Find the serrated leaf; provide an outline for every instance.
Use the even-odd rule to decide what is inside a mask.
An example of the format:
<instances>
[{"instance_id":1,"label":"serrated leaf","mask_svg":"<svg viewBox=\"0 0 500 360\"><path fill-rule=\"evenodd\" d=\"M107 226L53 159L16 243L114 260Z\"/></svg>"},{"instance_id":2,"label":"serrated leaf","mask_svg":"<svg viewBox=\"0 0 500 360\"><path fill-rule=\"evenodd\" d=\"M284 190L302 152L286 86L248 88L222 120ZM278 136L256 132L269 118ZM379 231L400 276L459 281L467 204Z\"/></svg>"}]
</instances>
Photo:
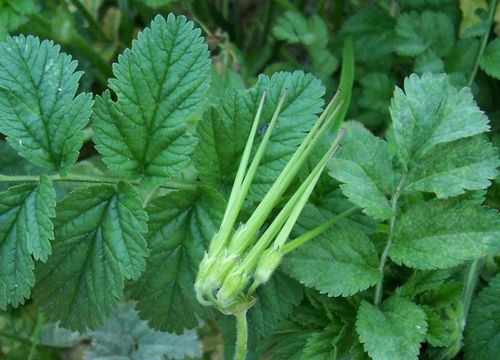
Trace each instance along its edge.
<instances>
[{"instance_id":1,"label":"serrated leaf","mask_svg":"<svg viewBox=\"0 0 500 360\"><path fill-rule=\"evenodd\" d=\"M478 190L485 189L491 184L490 180L495 179L498 174L497 168L500 164L497 153L497 149L493 148L492 144L481 137L476 136L471 138L462 139L449 143L437 145L434 151L423 157L411 168L405 189L432 192L436 194L439 199L462 194L467 190Z\"/></svg>"},{"instance_id":2,"label":"serrated leaf","mask_svg":"<svg viewBox=\"0 0 500 360\"><path fill-rule=\"evenodd\" d=\"M262 114L262 124L269 122L280 98L286 88L287 96L264 156L258 169L249 193L250 198L256 201L261 200L269 189L300 143L306 131L310 129L316 118L316 114L320 112L323 102L321 98L324 93L324 89L319 80L311 75L298 71L293 73L277 73L270 78L263 75L259 76L257 84L250 89L239 91L229 91L216 108L210 109L198 126L197 130L199 141L193 157L196 168L200 171L200 177L210 185L227 192L233 182L239 160L245 146L245 142L241 140L247 138L263 92L268 92ZM259 140L255 145L257 148Z\"/></svg>"},{"instance_id":3,"label":"serrated leaf","mask_svg":"<svg viewBox=\"0 0 500 360\"><path fill-rule=\"evenodd\" d=\"M172 192L153 201L146 210L150 218L149 222L148 245L151 250L151 254L147 261L146 270L140 279L133 285L132 289L134 298L139 300L137 307L143 319L147 319L152 327L162 330L180 332L185 328L192 328L198 325L198 317L205 313L205 309L197 302L194 290L194 283L199 264L210 241L217 231L221 221L225 207L225 202L215 191L207 187L201 187L193 190L188 189Z\"/></svg>"},{"instance_id":4,"label":"serrated leaf","mask_svg":"<svg viewBox=\"0 0 500 360\"><path fill-rule=\"evenodd\" d=\"M437 145L472 136L489 130L488 119L475 103L468 88L464 88L458 91L451 85L447 76L443 74L425 74L420 77L414 74L406 78L404 82L404 91L396 87L390 109L399 158L403 166L407 167L410 160L417 160L428 153Z\"/></svg>"},{"instance_id":5,"label":"serrated leaf","mask_svg":"<svg viewBox=\"0 0 500 360\"><path fill-rule=\"evenodd\" d=\"M380 278L377 261L377 253L375 248L368 238L361 230L351 227L344 226L330 230L293 251L285 257L283 265L285 271L306 286L313 287L322 293L326 293L330 296L350 296L375 284Z\"/></svg>"},{"instance_id":6,"label":"serrated leaf","mask_svg":"<svg viewBox=\"0 0 500 360\"><path fill-rule=\"evenodd\" d=\"M421 306L425 312L428 326L428 330L426 336L426 340L430 345L438 347L443 347L450 343L450 340L446 325L441 319L438 313L431 308L427 306Z\"/></svg>"},{"instance_id":7,"label":"serrated leaf","mask_svg":"<svg viewBox=\"0 0 500 360\"><path fill-rule=\"evenodd\" d=\"M465 333L465 360L487 360L497 358L500 345L500 273L490 281L489 286L482 290L474 301L469 315Z\"/></svg>"},{"instance_id":8,"label":"serrated leaf","mask_svg":"<svg viewBox=\"0 0 500 360\"><path fill-rule=\"evenodd\" d=\"M8 304L16 307L24 302L30 295L35 279L33 272L34 260L46 261L51 252L50 241L54 239L53 226L51 220L55 215L55 192L49 177L41 176L38 184L27 184L15 186L0 194L0 310L6 310Z\"/></svg>"},{"instance_id":9,"label":"serrated leaf","mask_svg":"<svg viewBox=\"0 0 500 360\"><path fill-rule=\"evenodd\" d=\"M299 12L291 11L284 12L284 14L277 18L274 26L272 30L275 37L281 40L283 40L291 44L296 44L311 45L318 39L324 41L321 37L327 35L327 31L324 27L320 33L315 32L314 22L307 19Z\"/></svg>"},{"instance_id":10,"label":"serrated leaf","mask_svg":"<svg viewBox=\"0 0 500 360\"><path fill-rule=\"evenodd\" d=\"M193 29L193 23L187 21L184 16L175 17L171 13L166 20L160 16L155 17L150 26L141 32L133 43L131 48L124 51L113 68L114 78L109 80L109 87L116 93L117 101L112 100L108 90L101 97L97 97L93 118L94 124L96 148L103 156L103 160L111 169L132 177L144 176L151 178L164 178L176 175L189 163L189 155L194 149L195 139L186 132L186 121L202 108L205 93L210 84L210 66L207 47L200 35L200 29Z\"/></svg>"},{"instance_id":11,"label":"serrated leaf","mask_svg":"<svg viewBox=\"0 0 500 360\"><path fill-rule=\"evenodd\" d=\"M125 183L119 183L117 188L110 185L101 185L76 189L57 204L57 216L54 222L55 228L55 241L53 245L53 254L46 263L36 267L36 284L34 297L49 318L60 322L61 326L74 330L84 331L86 328L93 329L102 324L106 317L110 315L123 293L125 279L137 279L145 267L145 257L149 254L143 234L147 231L146 223L147 215L142 209L142 203L135 189Z\"/></svg>"},{"instance_id":12,"label":"serrated leaf","mask_svg":"<svg viewBox=\"0 0 500 360\"><path fill-rule=\"evenodd\" d=\"M89 120L93 102L90 94L80 94L75 97L82 72L75 72L78 63L72 60L70 56L60 52L60 47L49 41L42 41L32 36L25 37L21 35L17 37L9 37L0 46L0 132L6 135L9 143L19 154L37 165L46 168L65 171L76 161L83 141L83 129Z\"/></svg>"},{"instance_id":13,"label":"serrated leaf","mask_svg":"<svg viewBox=\"0 0 500 360\"><path fill-rule=\"evenodd\" d=\"M396 224L393 244L388 254L394 262L418 269L430 269L447 268L481 257L500 251L500 217L496 211L478 207L467 202L461 203L451 201L436 200L425 202L417 203L409 208L400 216Z\"/></svg>"},{"instance_id":14,"label":"serrated leaf","mask_svg":"<svg viewBox=\"0 0 500 360\"><path fill-rule=\"evenodd\" d=\"M328 165L328 174L344 184L340 186L343 193L355 204L363 208L363 212L376 219L383 220L389 218L392 214L391 206L386 195L392 193L394 178L391 160L385 141L374 136L359 123L352 122L347 125L346 134L336 155Z\"/></svg>"},{"instance_id":15,"label":"serrated leaf","mask_svg":"<svg viewBox=\"0 0 500 360\"><path fill-rule=\"evenodd\" d=\"M482 70L492 77L500 80L500 38L496 38L489 43L481 56L479 64Z\"/></svg>"},{"instance_id":16,"label":"serrated leaf","mask_svg":"<svg viewBox=\"0 0 500 360\"><path fill-rule=\"evenodd\" d=\"M166 355L170 359L199 358L202 354L201 344L199 341L195 332L187 331L180 335L165 333L153 330L148 327L147 322L140 319L132 303L125 304L120 304L103 326L96 330L88 333L92 340L92 345L84 354L84 360L103 360L107 359L120 360L134 359L135 360L164 360Z\"/></svg>"},{"instance_id":17,"label":"serrated leaf","mask_svg":"<svg viewBox=\"0 0 500 360\"><path fill-rule=\"evenodd\" d=\"M358 312L356 323L356 330L359 335L364 348L373 360L401 359L408 360L417 359L419 353L420 343L424 341L427 328L425 312L419 306L408 300L400 297L393 296L382 303L379 309L364 301L362 302Z\"/></svg>"}]
</instances>

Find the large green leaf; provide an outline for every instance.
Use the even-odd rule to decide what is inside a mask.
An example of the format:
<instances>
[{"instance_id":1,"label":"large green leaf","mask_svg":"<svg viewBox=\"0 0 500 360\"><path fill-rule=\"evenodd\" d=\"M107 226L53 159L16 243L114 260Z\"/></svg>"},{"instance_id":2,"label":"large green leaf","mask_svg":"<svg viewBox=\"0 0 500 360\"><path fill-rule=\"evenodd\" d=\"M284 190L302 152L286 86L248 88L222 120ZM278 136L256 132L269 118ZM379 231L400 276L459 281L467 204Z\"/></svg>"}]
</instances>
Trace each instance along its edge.
<instances>
[{"instance_id":1,"label":"large green leaf","mask_svg":"<svg viewBox=\"0 0 500 360\"><path fill-rule=\"evenodd\" d=\"M314 287L322 293L326 293L330 296L350 296L377 283L381 276L378 266L376 249L365 234L359 229L347 226L332 229L315 239L293 251L285 257L284 266L285 271L305 285L310 287Z\"/></svg>"},{"instance_id":2,"label":"large green leaf","mask_svg":"<svg viewBox=\"0 0 500 360\"><path fill-rule=\"evenodd\" d=\"M500 217L496 211L478 207L468 202L459 203L454 201L435 200L415 204L405 211L397 221L394 236L394 241L389 253L392 260L399 264L403 263L407 266L419 269L432 269L452 267L467 261L491 254L492 256L500 250Z\"/></svg>"},{"instance_id":3,"label":"large green leaf","mask_svg":"<svg viewBox=\"0 0 500 360\"><path fill-rule=\"evenodd\" d=\"M481 137L476 136L471 138L462 139L449 143L437 145L433 151L422 158L411 168L405 189L433 192L441 198L463 194L467 190L479 190L487 188L490 184L490 180L494 179L498 174L497 168L500 163L498 158L497 149L493 148L492 144Z\"/></svg>"},{"instance_id":4,"label":"large green leaf","mask_svg":"<svg viewBox=\"0 0 500 360\"><path fill-rule=\"evenodd\" d=\"M292 73L276 73L270 78L261 74L256 85L250 89L239 91L229 91L216 108L211 108L198 126L199 143L193 155L193 159L202 179L218 189L228 190L232 184L238 164L256 112L263 93L266 90L266 99L261 118L263 128L259 129L258 139L262 138L261 133L265 127L265 123L269 122L280 98L286 89L287 96L273 133L250 190L250 196L255 200L260 200L265 194L286 164L305 134L312 126L316 118L316 114L320 112L323 102L321 98L324 93L324 88L314 76L299 71Z\"/></svg>"},{"instance_id":5,"label":"large green leaf","mask_svg":"<svg viewBox=\"0 0 500 360\"><path fill-rule=\"evenodd\" d=\"M0 309L5 310L8 304L15 306L23 304L25 299L30 296L31 288L34 284L35 278L33 273L34 265L33 257L37 260L46 261L51 251L50 240L54 239L53 226L51 220L55 215L55 193L50 180L45 176L41 176L39 184L26 184L13 187L7 191L0 193Z\"/></svg>"},{"instance_id":6,"label":"large green leaf","mask_svg":"<svg viewBox=\"0 0 500 360\"><path fill-rule=\"evenodd\" d=\"M378 308L366 302L362 302L358 312L356 323L356 329L364 348L373 360L386 360L390 359L399 360L413 360L418 358L420 343L424 341L427 328L425 312L418 306L409 300L395 296L388 299Z\"/></svg>"},{"instance_id":7,"label":"large green leaf","mask_svg":"<svg viewBox=\"0 0 500 360\"><path fill-rule=\"evenodd\" d=\"M133 302L132 303L120 304L103 326L96 330L88 333L92 340L92 345L84 354L84 360L101 360L108 359L125 360L129 359L138 360L164 360L166 355L170 359L200 358L201 354L201 344L197 338L196 332L188 331L180 335L159 332L149 328L146 321L141 320L134 308Z\"/></svg>"},{"instance_id":8,"label":"large green leaf","mask_svg":"<svg viewBox=\"0 0 500 360\"><path fill-rule=\"evenodd\" d=\"M137 306L142 318L147 319L152 327L163 330L180 332L185 328L192 328L198 325L198 317L204 313L204 309L196 300L194 289L194 284L199 264L210 241L215 234L222 219L225 206L224 200L213 190L207 187L199 187L198 189L173 192L154 200L146 209L150 219L149 223L148 244L152 254L148 258L146 270L142 276L133 286L133 295L139 302Z\"/></svg>"},{"instance_id":9,"label":"large green leaf","mask_svg":"<svg viewBox=\"0 0 500 360\"><path fill-rule=\"evenodd\" d=\"M499 274L491 280L489 286L480 292L478 297L474 302L468 319L465 336L465 359L470 360L486 360L495 359L498 355L500 347L500 274Z\"/></svg>"},{"instance_id":10,"label":"large green leaf","mask_svg":"<svg viewBox=\"0 0 500 360\"><path fill-rule=\"evenodd\" d=\"M193 23L187 21L184 16L175 17L171 13L166 20L158 15L132 44L132 48L124 51L113 68L114 79L110 79L109 86L116 94L117 100L113 101L108 90L96 100L95 114L93 118L95 133L94 139L105 163L112 169L130 176L143 176L155 178L169 177L178 174L188 163L190 154L194 148L195 139L186 132L186 121L200 110L204 101L204 95L210 84L210 67L207 47L200 35L200 29L193 29Z\"/></svg>"},{"instance_id":11,"label":"large green leaf","mask_svg":"<svg viewBox=\"0 0 500 360\"><path fill-rule=\"evenodd\" d=\"M141 200L136 190L126 183L120 183L116 188L110 185L101 185L77 189L64 198L57 206L57 216L55 220L55 241L53 245L53 254L46 263L36 267L35 299L43 308L49 318L60 322L61 326L71 329L82 331L87 328L94 329L102 323L116 305L123 292L125 279L137 279L145 267L145 257L149 254L143 234L147 231L146 223L147 215L143 210Z\"/></svg>"},{"instance_id":12,"label":"large green leaf","mask_svg":"<svg viewBox=\"0 0 500 360\"><path fill-rule=\"evenodd\" d=\"M390 109L399 158L403 166L408 167L409 160L417 160L431 151L436 145L475 135L489 130L488 119L475 103L468 87L458 91L450 84L447 75L424 74L420 77L414 74L406 78L404 82L404 91L396 87Z\"/></svg>"},{"instance_id":13,"label":"large green leaf","mask_svg":"<svg viewBox=\"0 0 500 360\"><path fill-rule=\"evenodd\" d=\"M392 214L392 210L386 195L393 193L394 181L391 159L385 141L374 136L359 123L352 122L347 125L346 135L336 156L330 162L328 166L330 175L342 183L341 188L344 194L355 204L363 208L365 213L377 219L383 220L389 218Z\"/></svg>"},{"instance_id":14,"label":"large green leaf","mask_svg":"<svg viewBox=\"0 0 500 360\"><path fill-rule=\"evenodd\" d=\"M76 161L83 139L82 129L86 126L91 113L92 101L90 93L75 95L82 72L75 72L77 62L71 60L70 56L60 52L60 48L49 41L40 42L38 38L31 36L26 37L10 37L0 45L0 132L6 135L10 144L22 156L39 166L57 170L65 170Z\"/></svg>"}]
</instances>

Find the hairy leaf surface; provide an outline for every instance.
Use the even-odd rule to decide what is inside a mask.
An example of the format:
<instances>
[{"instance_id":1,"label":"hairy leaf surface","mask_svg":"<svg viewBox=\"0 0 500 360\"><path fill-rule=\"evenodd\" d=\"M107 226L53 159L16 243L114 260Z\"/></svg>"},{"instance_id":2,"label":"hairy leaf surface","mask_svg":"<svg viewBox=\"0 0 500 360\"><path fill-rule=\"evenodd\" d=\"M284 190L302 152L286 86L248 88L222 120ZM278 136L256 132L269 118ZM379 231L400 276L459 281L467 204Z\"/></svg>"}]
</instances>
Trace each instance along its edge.
<instances>
[{"instance_id":1,"label":"hairy leaf surface","mask_svg":"<svg viewBox=\"0 0 500 360\"><path fill-rule=\"evenodd\" d=\"M467 190L479 190L487 188L498 174L497 168L500 162L498 158L497 151L489 142L478 136L470 138L458 140L451 143L437 145L433 151L419 160L410 170L408 184L405 188L411 190L434 192L439 199L462 194Z\"/></svg>"},{"instance_id":2,"label":"hairy leaf surface","mask_svg":"<svg viewBox=\"0 0 500 360\"><path fill-rule=\"evenodd\" d=\"M152 21L151 25L138 35L131 48L124 51L113 68L114 78L109 80L109 86L116 94L118 100L112 101L110 92L106 91L102 97L97 97L94 117L95 141L105 163L112 169L132 177L143 176L151 178L162 178L176 175L186 166L195 144L195 138L186 133L186 121L202 108L205 93L211 80L207 46L203 42L199 29L193 29L193 23L187 21L184 16L175 17L171 13L166 20L159 15Z\"/></svg>"},{"instance_id":3,"label":"hairy leaf surface","mask_svg":"<svg viewBox=\"0 0 500 360\"><path fill-rule=\"evenodd\" d=\"M332 229L293 251L284 258L284 270L305 285L316 289L322 293L326 293L330 296L350 296L375 284L380 278L377 261L377 253L375 248L368 238L361 230L345 226Z\"/></svg>"},{"instance_id":4,"label":"hairy leaf surface","mask_svg":"<svg viewBox=\"0 0 500 360\"><path fill-rule=\"evenodd\" d=\"M396 224L394 235L394 242L389 253L392 260L399 264L403 263L407 266L419 269L432 269L452 267L461 263L491 254L493 255L500 250L500 218L497 211L479 207L467 202L460 203L452 201L435 200L415 204L400 216Z\"/></svg>"},{"instance_id":5,"label":"hairy leaf surface","mask_svg":"<svg viewBox=\"0 0 500 360\"><path fill-rule=\"evenodd\" d=\"M419 158L429 153L436 145L475 135L489 130L488 119L476 105L468 88L457 91L450 83L446 75L425 74L420 77L414 74L406 78L404 82L404 91L396 87L390 110L393 122L394 132L399 157L403 166L407 167L410 160Z\"/></svg>"},{"instance_id":6,"label":"hairy leaf surface","mask_svg":"<svg viewBox=\"0 0 500 360\"><path fill-rule=\"evenodd\" d=\"M184 190L173 192L154 200L146 209L150 219L149 223L148 244L151 250L151 254L147 261L146 270L142 276L132 287L134 297L139 300L137 307L142 318L147 319L152 327L163 330L180 332L185 328L192 328L198 325L198 317L206 311L196 300L194 289L194 283L199 264L210 241L215 234L222 219L225 206L224 200L213 190L207 187L201 187L196 190Z\"/></svg>"},{"instance_id":7,"label":"hairy leaf surface","mask_svg":"<svg viewBox=\"0 0 500 360\"><path fill-rule=\"evenodd\" d=\"M408 300L400 297L394 296L383 302L380 308L375 307L367 302L363 301L359 309L356 322L356 329L364 348L373 360L401 359L410 360L417 359L419 353L420 343L424 341L427 328L425 312L419 306Z\"/></svg>"},{"instance_id":8,"label":"hairy leaf surface","mask_svg":"<svg viewBox=\"0 0 500 360\"><path fill-rule=\"evenodd\" d=\"M48 177L42 175L38 184L27 184L15 186L0 194L0 310L6 310L8 304L15 306L22 304L30 296L31 288L34 284L35 278L33 273L34 265L33 257L36 260L46 261L51 252L50 240L54 238L53 226L51 220L55 215L55 192Z\"/></svg>"},{"instance_id":9,"label":"hairy leaf surface","mask_svg":"<svg viewBox=\"0 0 500 360\"><path fill-rule=\"evenodd\" d=\"M147 215L142 209L142 203L136 190L126 183L120 183L117 188L109 185L101 185L77 189L64 198L57 206L57 216L55 220L55 241L53 245L53 254L46 263L36 267L35 300L41 305L49 318L60 322L61 326L75 330L93 329L102 324L104 320L111 312L122 295L125 279L137 279L145 267L145 257L149 254L143 234L147 231L146 223Z\"/></svg>"},{"instance_id":10,"label":"hairy leaf surface","mask_svg":"<svg viewBox=\"0 0 500 360\"><path fill-rule=\"evenodd\" d=\"M42 41L32 36L10 37L0 45L0 104L0 132L6 135L9 143L22 156L41 167L64 171L76 162L83 139L82 129L86 126L90 116L93 102L90 94L80 94L75 97L82 72L75 72L78 63L72 60L70 56L60 52L60 47L49 41Z\"/></svg>"},{"instance_id":11,"label":"hairy leaf surface","mask_svg":"<svg viewBox=\"0 0 500 360\"><path fill-rule=\"evenodd\" d=\"M391 216L392 210L386 195L392 193L394 184L391 159L385 142L374 136L360 124L352 122L348 124L346 134L337 156L329 162L329 174L336 179L344 183L341 187L343 193L355 204L363 208L365 213L377 219L384 220Z\"/></svg>"}]
</instances>

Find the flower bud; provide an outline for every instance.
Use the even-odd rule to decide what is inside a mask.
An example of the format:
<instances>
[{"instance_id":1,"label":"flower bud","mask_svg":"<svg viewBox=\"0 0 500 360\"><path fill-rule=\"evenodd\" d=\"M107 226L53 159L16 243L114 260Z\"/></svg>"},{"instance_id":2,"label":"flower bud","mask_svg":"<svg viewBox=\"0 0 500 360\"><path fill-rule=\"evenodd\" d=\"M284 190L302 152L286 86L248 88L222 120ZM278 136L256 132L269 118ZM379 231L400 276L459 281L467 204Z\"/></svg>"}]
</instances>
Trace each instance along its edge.
<instances>
[{"instance_id":1,"label":"flower bud","mask_svg":"<svg viewBox=\"0 0 500 360\"><path fill-rule=\"evenodd\" d=\"M281 261L283 254L280 249L272 248L268 248L262 255L257 265L254 275L254 280L257 285L263 284L269 280L272 274L276 269Z\"/></svg>"},{"instance_id":2,"label":"flower bud","mask_svg":"<svg viewBox=\"0 0 500 360\"><path fill-rule=\"evenodd\" d=\"M217 299L220 307L225 308L229 307L235 303L240 295L242 295L244 290L248 283L249 278L247 274L241 269L235 269L228 274L224 281L222 286L219 290L217 294Z\"/></svg>"}]
</instances>

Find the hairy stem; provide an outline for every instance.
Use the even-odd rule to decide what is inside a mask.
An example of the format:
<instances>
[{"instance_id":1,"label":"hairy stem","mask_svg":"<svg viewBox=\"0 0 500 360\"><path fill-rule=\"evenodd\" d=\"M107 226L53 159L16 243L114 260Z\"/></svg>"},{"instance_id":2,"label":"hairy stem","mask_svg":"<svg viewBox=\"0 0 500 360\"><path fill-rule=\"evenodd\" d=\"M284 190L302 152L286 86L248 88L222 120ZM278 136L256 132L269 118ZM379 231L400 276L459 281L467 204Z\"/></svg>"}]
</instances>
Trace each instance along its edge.
<instances>
[{"instance_id":1,"label":"hairy stem","mask_svg":"<svg viewBox=\"0 0 500 360\"><path fill-rule=\"evenodd\" d=\"M244 360L246 356L248 337L248 328L246 314L247 310L243 310L242 312L235 314L237 335L235 351L234 360Z\"/></svg>"},{"instance_id":2,"label":"hairy stem","mask_svg":"<svg viewBox=\"0 0 500 360\"><path fill-rule=\"evenodd\" d=\"M379 265L379 269L381 276L376 286L374 298L374 305L377 306L379 305L382 299L384 276L384 271L390 247L391 247L394 230L397 214L397 207L400 194L401 194L406 176L404 174L401 179L391 200L392 215L390 219L389 228L389 232L387 242L380 259Z\"/></svg>"},{"instance_id":3,"label":"hairy stem","mask_svg":"<svg viewBox=\"0 0 500 360\"><path fill-rule=\"evenodd\" d=\"M134 185L139 185L141 181L139 180L133 180L125 178L104 177L96 176L88 176L84 175L70 174L64 177L58 174L48 175L48 178L55 182L72 182L83 183L116 184L122 181L130 183ZM0 174L0 183L12 183L35 182L39 182L40 175L4 175ZM167 181L159 187L169 189L191 189L195 188L199 185L195 182L173 181Z\"/></svg>"},{"instance_id":4,"label":"hairy stem","mask_svg":"<svg viewBox=\"0 0 500 360\"><path fill-rule=\"evenodd\" d=\"M314 238L322 233L340 221L354 212L360 208L355 206L333 217L329 220L323 223L293 240L287 243L283 247L283 253L286 254L294 250L310 240Z\"/></svg>"},{"instance_id":5,"label":"hairy stem","mask_svg":"<svg viewBox=\"0 0 500 360\"><path fill-rule=\"evenodd\" d=\"M491 0L489 7L488 15L487 20L487 29L483 35L481 40L480 47L476 55L475 61L470 75L468 81L467 86L470 87L474 81L479 65L480 60L484 51L486 47L490 32L491 25L493 20L497 3L497 0Z\"/></svg>"}]
</instances>

